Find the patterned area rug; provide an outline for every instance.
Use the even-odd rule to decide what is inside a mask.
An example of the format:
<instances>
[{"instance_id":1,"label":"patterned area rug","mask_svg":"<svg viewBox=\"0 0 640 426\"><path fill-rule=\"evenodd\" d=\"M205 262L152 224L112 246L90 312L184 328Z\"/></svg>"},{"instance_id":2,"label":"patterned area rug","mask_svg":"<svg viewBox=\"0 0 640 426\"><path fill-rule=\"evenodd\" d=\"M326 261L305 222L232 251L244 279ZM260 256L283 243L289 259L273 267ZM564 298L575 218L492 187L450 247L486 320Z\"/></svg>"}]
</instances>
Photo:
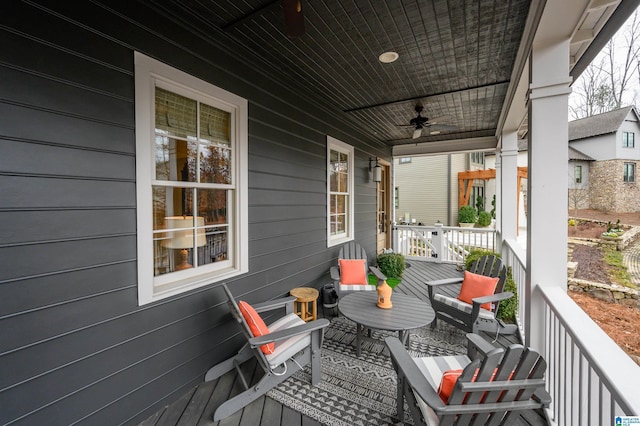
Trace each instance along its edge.
<instances>
[{"instance_id":1,"label":"patterned area rug","mask_svg":"<svg viewBox=\"0 0 640 426\"><path fill-rule=\"evenodd\" d=\"M396 419L396 374L392 366L389 355L383 340L386 336L398 334L382 331L374 331L371 339L363 339L361 358L355 356L356 324L343 317L334 318L326 330L322 353L322 382L316 387L310 386L310 371L308 367L294 375L266 394L283 404L324 424L334 426L409 424L414 424L409 412L405 409L405 419ZM409 353L413 356L429 356L466 354L466 340L463 333L441 321L435 331L425 327L411 333Z\"/></svg>"}]
</instances>

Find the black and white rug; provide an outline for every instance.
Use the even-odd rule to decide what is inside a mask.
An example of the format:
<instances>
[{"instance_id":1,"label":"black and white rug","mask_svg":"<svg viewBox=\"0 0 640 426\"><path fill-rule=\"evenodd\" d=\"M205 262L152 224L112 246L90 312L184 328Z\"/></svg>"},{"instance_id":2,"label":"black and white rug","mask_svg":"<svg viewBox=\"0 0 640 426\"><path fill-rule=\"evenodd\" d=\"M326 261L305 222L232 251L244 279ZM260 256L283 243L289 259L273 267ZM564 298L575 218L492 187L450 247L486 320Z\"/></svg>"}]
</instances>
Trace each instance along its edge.
<instances>
[{"instance_id":1,"label":"black and white rug","mask_svg":"<svg viewBox=\"0 0 640 426\"><path fill-rule=\"evenodd\" d=\"M360 358L355 355L356 324L342 316L334 319L326 330L322 353L322 382L316 387L310 385L310 368L306 368L271 390L267 395L283 404L324 424L333 426L413 424L410 414L405 409L405 419L396 419L396 375L383 339L387 336L397 334L383 331L374 331L371 339L364 339ZM440 324L434 331L427 327L414 331L410 336L410 346L409 351L412 356L432 356L466 354L466 341L464 333L446 324Z\"/></svg>"}]
</instances>

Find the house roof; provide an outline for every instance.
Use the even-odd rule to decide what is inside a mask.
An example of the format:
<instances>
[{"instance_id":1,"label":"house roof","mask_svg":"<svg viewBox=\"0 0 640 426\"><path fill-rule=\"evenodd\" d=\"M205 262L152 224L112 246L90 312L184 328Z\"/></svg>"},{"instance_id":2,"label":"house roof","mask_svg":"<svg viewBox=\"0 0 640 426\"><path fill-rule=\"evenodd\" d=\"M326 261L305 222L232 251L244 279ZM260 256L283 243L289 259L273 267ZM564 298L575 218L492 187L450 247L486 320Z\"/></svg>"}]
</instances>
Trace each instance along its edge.
<instances>
[{"instance_id":1,"label":"house roof","mask_svg":"<svg viewBox=\"0 0 640 426\"><path fill-rule=\"evenodd\" d=\"M569 160L575 160L590 161L594 161L596 160L580 151L573 148L569 146L568 149L568 154Z\"/></svg>"},{"instance_id":2,"label":"house roof","mask_svg":"<svg viewBox=\"0 0 640 426\"><path fill-rule=\"evenodd\" d=\"M569 141L577 140L616 132L630 112L635 107L629 106L623 108L573 121L569 122Z\"/></svg>"}]
</instances>

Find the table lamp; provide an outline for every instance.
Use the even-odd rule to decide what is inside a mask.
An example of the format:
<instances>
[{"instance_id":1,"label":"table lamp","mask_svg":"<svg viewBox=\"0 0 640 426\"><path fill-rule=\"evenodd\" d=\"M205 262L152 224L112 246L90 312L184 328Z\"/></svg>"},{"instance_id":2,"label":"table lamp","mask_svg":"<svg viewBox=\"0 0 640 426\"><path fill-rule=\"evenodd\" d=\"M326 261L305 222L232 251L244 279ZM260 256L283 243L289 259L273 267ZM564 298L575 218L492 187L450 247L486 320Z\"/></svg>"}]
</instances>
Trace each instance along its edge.
<instances>
[{"instance_id":1,"label":"table lamp","mask_svg":"<svg viewBox=\"0 0 640 426\"><path fill-rule=\"evenodd\" d=\"M171 249L181 249L180 256L180 263L175 266L176 271L192 268L194 267L188 263L188 249L193 247L193 234L194 218L190 216L175 216L171 217L165 217L165 229L169 230L178 229L174 231L168 231L169 238L163 241L164 246ZM204 217L196 217L196 246L198 247L206 245L207 241L204 226ZM180 228L189 228L191 229L180 230Z\"/></svg>"}]
</instances>

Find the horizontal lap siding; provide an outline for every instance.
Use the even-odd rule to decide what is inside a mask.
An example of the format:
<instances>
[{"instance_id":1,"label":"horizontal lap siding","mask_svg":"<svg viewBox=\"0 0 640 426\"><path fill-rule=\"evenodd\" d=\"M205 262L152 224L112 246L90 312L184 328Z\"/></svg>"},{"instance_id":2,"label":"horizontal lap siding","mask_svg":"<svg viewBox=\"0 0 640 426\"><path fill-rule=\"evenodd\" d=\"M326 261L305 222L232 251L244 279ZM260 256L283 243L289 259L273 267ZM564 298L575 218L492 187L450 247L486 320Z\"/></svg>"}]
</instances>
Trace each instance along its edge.
<instances>
[{"instance_id":1,"label":"horizontal lap siding","mask_svg":"<svg viewBox=\"0 0 640 426\"><path fill-rule=\"evenodd\" d=\"M94 2L11 2L0 7L0 212L0 424L69 424L83 420L95 424L137 423L202 380L205 370L237 349L241 340L229 321L221 290L215 285L141 307L137 305L135 170L135 137L133 51L138 50L249 99L249 273L228 283L234 294L254 303L278 296L299 285L320 285L328 280L328 267L335 263L339 247L326 248L326 134L356 146L356 237L370 253L375 252L375 186L368 179L368 157L387 156L389 151L358 137L352 129L317 102L304 102L299 93L271 80L257 58L254 70L245 59L250 53L232 57L235 47L220 46L189 34L168 19L131 1L115 1L107 9Z\"/></svg>"}]
</instances>

